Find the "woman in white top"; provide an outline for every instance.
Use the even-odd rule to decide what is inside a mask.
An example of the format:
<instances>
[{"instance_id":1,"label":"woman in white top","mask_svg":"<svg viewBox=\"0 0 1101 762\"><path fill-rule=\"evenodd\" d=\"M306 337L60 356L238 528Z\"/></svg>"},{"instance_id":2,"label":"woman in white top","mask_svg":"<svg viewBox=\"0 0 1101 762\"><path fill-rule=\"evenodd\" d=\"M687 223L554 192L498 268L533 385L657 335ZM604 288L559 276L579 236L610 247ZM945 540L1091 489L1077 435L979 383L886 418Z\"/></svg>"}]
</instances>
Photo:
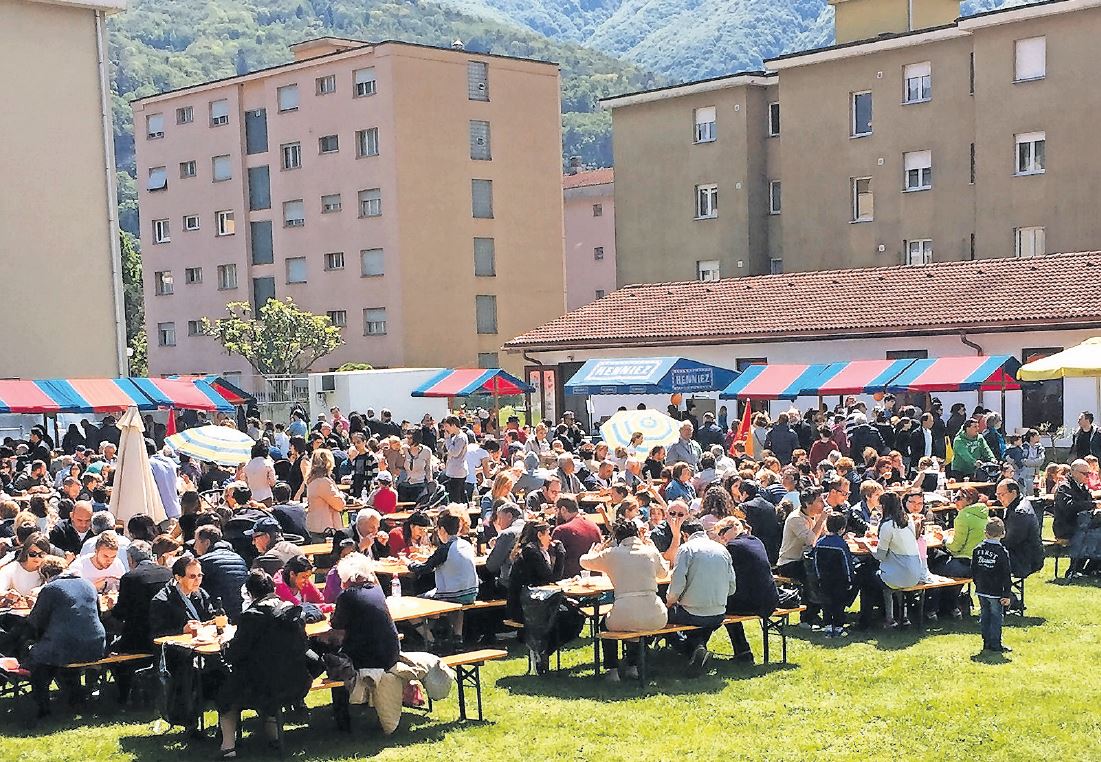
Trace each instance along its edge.
<instances>
[{"instance_id":1,"label":"woman in white top","mask_svg":"<svg viewBox=\"0 0 1101 762\"><path fill-rule=\"evenodd\" d=\"M880 564L877 578L882 584L886 627L895 627L893 605L893 590L910 587L920 583L924 575L916 535L910 519L897 494L886 491L880 498L880 506L883 517L878 529L879 542L873 553ZM865 608L862 601L861 612Z\"/></svg>"},{"instance_id":2,"label":"woman in white top","mask_svg":"<svg viewBox=\"0 0 1101 762\"><path fill-rule=\"evenodd\" d=\"M25 597L30 595L33 590L43 583L39 570L45 557L50 553L51 546L47 536L36 532L29 537L17 554L10 558L9 562L0 569L0 598L11 591Z\"/></svg>"},{"instance_id":3,"label":"woman in white top","mask_svg":"<svg viewBox=\"0 0 1101 762\"><path fill-rule=\"evenodd\" d=\"M270 507L273 501L272 487L276 484L276 475L272 464L269 458L269 448L262 442L258 442L252 446L251 459L245 466L243 475L253 495L253 499Z\"/></svg>"}]
</instances>

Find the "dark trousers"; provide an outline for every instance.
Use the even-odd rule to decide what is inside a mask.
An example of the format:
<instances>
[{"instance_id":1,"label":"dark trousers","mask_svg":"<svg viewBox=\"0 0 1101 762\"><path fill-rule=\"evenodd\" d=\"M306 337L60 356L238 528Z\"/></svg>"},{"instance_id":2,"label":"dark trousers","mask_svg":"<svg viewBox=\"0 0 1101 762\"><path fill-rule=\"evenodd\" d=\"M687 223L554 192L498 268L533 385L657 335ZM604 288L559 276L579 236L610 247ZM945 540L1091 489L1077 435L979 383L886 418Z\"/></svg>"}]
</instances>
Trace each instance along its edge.
<instances>
[{"instance_id":1,"label":"dark trousers","mask_svg":"<svg viewBox=\"0 0 1101 762\"><path fill-rule=\"evenodd\" d=\"M737 622L726 625L726 630L728 634L735 657L747 654L752 654L752 650L746 638L742 622Z\"/></svg>"},{"instance_id":2,"label":"dark trousers","mask_svg":"<svg viewBox=\"0 0 1101 762\"><path fill-rule=\"evenodd\" d=\"M673 625L692 625L700 629L674 634L682 637L670 639L672 646L682 654L689 655L700 645L706 645L711 635L722 623L726 613L710 616L697 616L690 613L679 604L670 608L668 614L668 624Z\"/></svg>"},{"instance_id":3,"label":"dark trousers","mask_svg":"<svg viewBox=\"0 0 1101 762\"><path fill-rule=\"evenodd\" d=\"M465 477L447 477L446 487L450 503L464 503L468 501L465 497L466 482Z\"/></svg>"},{"instance_id":4,"label":"dark trousers","mask_svg":"<svg viewBox=\"0 0 1101 762\"><path fill-rule=\"evenodd\" d=\"M602 640L601 644L604 668L608 670L615 669L619 664L618 641ZM624 648L626 664L629 666L637 666L640 647L637 642L630 642L624 641Z\"/></svg>"},{"instance_id":5,"label":"dark trousers","mask_svg":"<svg viewBox=\"0 0 1101 762\"><path fill-rule=\"evenodd\" d=\"M49 687L54 678L58 679L59 686L63 688L68 695L68 700L70 705L77 703L81 698L79 673L73 670L65 670L53 665L33 665L30 669L30 683L33 697L40 715L48 713L50 704Z\"/></svg>"},{"instance_id":6,"label":"dark trousers","mask_svg":"<svg viewBox=\"0 0 1101 762\"><path fill-rule=\"evenodd\" d=\"M420 498L424 491L425 487L424 483L418 484L406 484L397 484L398 500L401 502L415 502Z\"/></svg>"},{"instance_id":7,"label":"dark trousers","mask_svg":"<svg viewBox=\"0 0 1101 762\"><path fill-rule=\"evenodd\" d=\"M803 583L806 590L806 571L804 562L801 560L789 562L777 567L777 574ZM800 616L800 621L804 623L817 623L820 619L821 608L819 604L811 600L809 594L804 601L806 609Z\"/></svg>"},{"instance_id":8,"label":"dark trousers","mask_svg":"<svg viewBox=\"0 0 1101 762\"><path fill-rule=\"evenodd\" d=\"M823 591L823 613L824 625L830 627L843 627L846 620L845 610L852 597L847 590L843 592L837 591Z\"/></svg>"},{"instance_id":9,"label":"dark trousers","mask_svg":"<svg viewBox=\"0 0 1101 762\"><path fill-rule=\"evenodd\" d=\"M963 585L959 586L946 587L928 591L926 602L926 610L948 615L959 609L959 596L963 589ZM962 578L971 577L971 568L970 559L953 557L931 569L934 573L944 576Z\"/></svg>"},{"instance_id":10,"label":"dark trousers","mask_svg":"<svg viewBox=\"0 0 1101 762\"><path fill-rule=\"evenodd\" d=\"M983 639L984 648L997 649L1001 648L1002 644L1003 607L999 598L978 595L980 606L980 627Z\"/></svg>"}]
</instances>

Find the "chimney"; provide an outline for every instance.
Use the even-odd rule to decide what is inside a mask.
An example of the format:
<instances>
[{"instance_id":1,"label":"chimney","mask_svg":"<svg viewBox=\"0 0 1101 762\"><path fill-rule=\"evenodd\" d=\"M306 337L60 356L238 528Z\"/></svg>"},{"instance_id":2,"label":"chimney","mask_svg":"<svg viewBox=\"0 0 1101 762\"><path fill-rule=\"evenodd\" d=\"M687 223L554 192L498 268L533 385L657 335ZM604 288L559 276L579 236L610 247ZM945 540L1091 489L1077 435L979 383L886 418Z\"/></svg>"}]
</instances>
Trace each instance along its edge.
<instances>
[{"instance_id":1,"label":"chimney","mask_svg":"<svg viewBox=\"0 0 1101 762\"><path fill-rule=\"evenodd\" d=\"M580 156L575 155L569 157L567 174L574 175L583 169Z\"/></svg>"},{"instance_id":2,"label":"chimney","mask_svg":"<svg viewBox=\"0 0 1101 762\"><path fill-rule=\"evenodd\" d=\"M462 50L466 48L462 40L457 37L451 44L451 48L457 50Z\"/></svg>"}]
</instances>

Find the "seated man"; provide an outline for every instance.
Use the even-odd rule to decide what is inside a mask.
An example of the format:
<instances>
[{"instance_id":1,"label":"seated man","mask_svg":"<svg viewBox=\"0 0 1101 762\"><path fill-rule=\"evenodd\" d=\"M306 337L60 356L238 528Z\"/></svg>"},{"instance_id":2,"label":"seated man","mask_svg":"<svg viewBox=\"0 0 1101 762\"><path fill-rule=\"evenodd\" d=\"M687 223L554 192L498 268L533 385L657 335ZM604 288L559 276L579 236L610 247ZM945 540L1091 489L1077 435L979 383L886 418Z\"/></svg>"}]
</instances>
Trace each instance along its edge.
<instances>
[{"instance_id":1,"label":"seated man","mask_svg":"<svg viewBox=\"0 0 1101 762\"><path fill-rule=\"evenodd\" d=\"M230 544L222 539L222 530L214 525L204 525L197 528L194 543L194 549L201 565L202 577L202 588L208 593L216 608L219 598L226 613L235 622L242 609L242 588L248 575L248 567L244 559L234 551Z\"/></svg>"},{"instance_id":2,"label":"seated man","mask_svg":"<svg viewBox=\"0 0 1101 762\"><path fill-rule=\"evenodd\" d=\"M497 534L484 567L485 576L491 584L493 597L507 593L509 572L512 564L511 554L525 525L521 510L513 504L505 504L498 507L494 523Z\"/></svg>"},{"instance_id":3,"label":"seated man","mask_svg":"<svg viewBox=\"0 0 1101 762\"><path fill-rule=\"evenodd\" d=\"M476 599L478 587L474 547L460 535L461 518L452 512L444 512L439 516L436 529L438 542L437 550L423 563L413 562L408 564L409 569L416 577L433 571L435 578L435 588L426 593L423 597L463 604L472 604ZM452 628L452 640L449 645L453 647L461 646L462 622L462 611L447 616ZM426 627L421 631L427 640L432 639Z\"/></svg>"},{"instance_id":4,"label":"seated man","mask_svg":"<svg viewBox=\"0 0 1101 762\"><path fill-rule=\"evenodd\" d=\"M255 548L259 554L254 560L250 568L261 568L270 576L274 576L288 561L301 553L301 548L283 537L282 528L277 520L273 517L265 517L257 521L252 530L246 530L245 534L251 538Z\"/></svg>"},{"instance_id":5,"label":"seated man","mask_svg":"<svg viewBox=\"0 0 1101 762\"><path fill-rule=\"evenodd\" d=\"M1087 484L1090 477L1090 467L1084 459L1077 459L1070 464L1070 477L1056 488L1053 508L1054 518L1052 527L1055 538L1069 545L1078 530L1078 520L1079 514L1092 511L1095 505ZM1065 576L1069 581L1085 570L1088 558L1072 558Z\"/></svg>"},{"instance_id":6,"label":"seated man","mask_svg":"<svg viewBox=\"0 0 1101 762\"><path fill-rule=\"evenodd\" d=\"M758 482L743 478L738 487L742 500L739 508L744 515L746 524L754 536L758 537L764 545L766 552L771 563L776 563L779 553L783 528L778 515L775 504L760 494Z\"/></svg>"},{"instance_id":7,"label":"seated man","mask_svg":"<svg viewBox=\"0 0 1101 762\"><path fill-rule=\"evenodd\" d=\"M156 654L150 627L150 608L152 599L172 578L171 570L154 562L149 542L142 540L135 540L126 548L130 569L120 580L118 600L105 619L119 635L111 647L111 652ZM120 665L114 670L118 691L119 704L126 704L130 691L133 668L128 665Z\"/></svg>"},{"instance_id":8,"label":"seated man","mask_svg":"<svg viewBox=\"0 0 1101 762\"><path fill-rule=\"evenodd\" d=\"M51 530L49 536L51 544L59 548L64 552L76 555L81 554L84 542L91 534L92 507L90 502L80 500L75 503L69 518L58 521Z\"/></svg>"},{"instance_id":9,"label":"seated man","mask_svg":"<svg viewBox=\"0 0 1101 762\"><path fill-rule=\"evenodd\" d=\"M1005 535L1001 542L1009 554L1012 577L1023 579L1043 569L1045 556L1039 525L1032 504L1021 496L1019 483L1012 479L1004 479L997 485L995 495L997 500L1005 509Z\"/></svg>"},{"instance_id":10,"label":"seated man","mask_svg":"<svg viewBox=\"0 0 1101 762\"><path fill-rule=\"evenodd\" d=\"M526 501L526 506L529 511L542 514L555 506L561 491L561 482L557 476L551 476L544 480L541 488L528 494Z\"/></svg>"},{"instance_id":11,"label":"seated man","mask_svg":"<svg viewBox=\"0 0 1101 762\"><path fill-rule=\"evenodd\" d=\"M112 529L102 533L95 539L94 552L77 557L72 566L74 572L91 583L98 592L117 591L120 579L126 572L125 566L118 557L120 546L119 537Z\"/></svg>"},{"instance_id":12,"label":"seated man","mask_svg":"<svg viewBox=\"0 0 1101 762\"><path fill-rule=\"evenodd\" d=\"M580 514L577 502L574 498L562 496L558 498L555 504L557 525L552 532L552 539L561 542L565 548L564 568L563 572L565 577L571 577L580 574L580 558L591 549L594 544L601 542L603 538L600 530L596 523Z\"/></svg>"},{"instance_id":13,"label":"seated man","mask_svg":"<svg viewBox=\"0 0 1101 762\"><path fill-rule=\"evenodd\" d=\"M770 616L778 605L779 597L768 556L762 541L748 532L740 519L731 516L721 519L713 529L714 536L724 543L731 559L738 588L727 600L726 614ZM735 660L752 664L754 658L751 648L745 636L743 623L727 624L726 628L730 638Z\"/></svg>"},{"instance_id":14,"label":"seated man","mask_svg":"<svg viewBox=\"0 0 1101 762\"><path fill-rule=\"evenodd\" d=\"M106 531L113 531L116 525L115 517L107 511L96 511L93 515L91 525L92 533L85 541L79 555L90 555L95 553L96 539ZM125 552L131 541L125 535L115 534L118 545L118 558L125 571L129 569L128 559Z\"/></svg>"},{"instance_id":15,"label":"seated man","mask_svg":"<svg viewBox=\"0 0 1101 762\"><path fill-rule=\"evenodd\" d=\"M667 595L669 610L668 621L670 625L692 625L699 628L669 639L673 647L689 658L688 671L689 676L700 676L705 672L710 656L706 646L708 639L725 617L728 598L736 592L736 582L730 554L722 545L708 537L701 524L694 518L686 521L680 528L681 543L676 555Z\"/></svg>"},{"instance_id":16,"label":"seated man","mask_svg":"<svg viewBox=\"0 0 1101 762\"><path fill-rule=\"evenodd\" d=\"M279 524L283 533L294 535L303 538L309 538L309 533L306 527L306 509L303 504L291 501L291 489L287 483L281 481L272 486L273 504L270 511Z\"/></svg>"}]
</instances>

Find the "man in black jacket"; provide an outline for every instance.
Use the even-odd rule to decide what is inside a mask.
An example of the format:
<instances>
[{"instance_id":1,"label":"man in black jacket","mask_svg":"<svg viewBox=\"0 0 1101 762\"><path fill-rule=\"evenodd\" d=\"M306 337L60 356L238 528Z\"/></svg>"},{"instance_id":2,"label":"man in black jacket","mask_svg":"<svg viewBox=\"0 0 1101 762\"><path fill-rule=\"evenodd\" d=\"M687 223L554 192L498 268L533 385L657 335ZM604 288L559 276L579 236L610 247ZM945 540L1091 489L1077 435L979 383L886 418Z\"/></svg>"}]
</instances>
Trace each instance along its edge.
<instances>
[{"instance_id":1,"label":"man in black jacket","mask_svg":"<svg viewBox=\"0 0 1101 762\"><path fill-rule=\"evenodd\" d=\"M1054 516L1052 527L1054 536L1058 540L1070 541L1077 530L1078 514L1094 510L1095 505L1092 495L1086 485L1090 472L1089 464L1084 460L1078 459L1071 463L1071 478L1058 486L1055 493L1053 510ZM1085 569L1087 558L1072 559L1065 576L1070 579L1079 574Z\"/></svg>"},{"instance_id":2,"label":"man in black jacket","mask_svg":"<svg viewBox=\"0 0 1101 762\"><path fill-rule=\"evenodd\" d=\"M871 447L880 455L887 454L887 448L879 431L868 423L865 415L861 413L854 413L851 418L855 424L849 434L849 452L853 460L859 462L863 457L865 447Z\"/></svg>"},{"instance_id":3,"label":"man in black jacket","mask_svg":"<svg viewBox=\"0 0 1101 762\"><path fill-rule=\"evenodd\" d=\"M783 528L777 514L776 506L760 495L758 484L752 481L743 480L738 487L743 501L739 506L745 516L745 522L753 533L763 543L770 564L775 564L778 557Z\"/></svg>"},{"instance_id":4,"label":"man in black jacket","mask_svg":"<svg viewBox=\"0 0 1101 762\"><path fill-rule=\"evenodd\" d=\"M714 529L720 542L724 543L730 554L737 584L736 592L727 599L727 614L770 616L777 606L779 598L769 559L765 547L760 539L749 534L740 520L735 517L728 517L720 520ZM725 626L734 651L735 660L749 663L753 663L753 653L745 636L743 624L739 622Z\"/></svg>"},{"instance_id":5,"label":"man in black jacket","mask_svg":"<svg viewBox=\"0 0 1101 762\"><path fill-rule=\"evenodd\" d=\"M920 426L914 429L910 434L910 456L911 462L915 467L920 458L927 456L936 457L939 462L944 462L946 455L946 441L943 433L938 437L936 430L936 424L937 420L932 413L923 413L920 419Z\"/></svg>"},{"instance_id":6,"label":"man in black jacket","mask_svg":"<svg viewBox=\"0 0 1101 762\"><path fill-rule=\"evenodd\" d=\"M113 630L117 629L120 633L110 650L119 653L155 653L150 625L150 608L152 600L173 577L168 567L158 566L152 559L152 553L149 543L143 540L133 540L126 549L130 570L120 578L118 601L105 618ZM134 668L129 663L118 665L115 670L119 704L125 704L129 696Z\"/></svg>"},{"instance_id":7,"label":"man in black jacket","mask_svg":"<svg viewBox=\"0 0 1101 762\"><path fill-rule=\"evenodd\" d=\"M213 525L203 525L196 530L194 545L195 552L199 559L203 574L202 587L214 601L220 598L224 609L231 620L235 621L242 611L242 587L248 575L248 567L244 558L235 552L230 544L222 539L221 529Z\"/></svg>"},{"instance_id":8,"label":"man in black jacket","mask_svg":"<svg viewBox=\"0 0 1101 762\"><path fill-rule=\"evenodd\" d=\"M1005 536L1002 542L1009 553L1013 577L1024 578L1043 569L1045 557L1040 531L1040 525L1030 501L1021 497L1020 487L1014 479L1004 479L997 485L995 495L998 501L1005 509Z\"/></svg>"},{"instance_id":9,"label":"man in black jacket","mask_svg":"<svg viewBox=\"0 0 1101 762\"><path fill-rule=\"evenodd\" d=\"M92 505L88 502L82 500L75 503L68 519L58 521L50 531L49 538L51 544L67 553L80 554L85 541L91 534Z\"/></svg>"},{"instance_id":10,"label":"man in black jacket","mask_svg":"<svg viewBox=\"0 0 1101 762\"><path fill-rule=\"evenodd\" d=\"M1094 425L1094 415L1090 412L1081 412L1078 421L1078 429L1073 436L1071 448L1070 457L1083 459L1091 455L1101 458L1101 432Z\"/></svg>"}]
</instances>

